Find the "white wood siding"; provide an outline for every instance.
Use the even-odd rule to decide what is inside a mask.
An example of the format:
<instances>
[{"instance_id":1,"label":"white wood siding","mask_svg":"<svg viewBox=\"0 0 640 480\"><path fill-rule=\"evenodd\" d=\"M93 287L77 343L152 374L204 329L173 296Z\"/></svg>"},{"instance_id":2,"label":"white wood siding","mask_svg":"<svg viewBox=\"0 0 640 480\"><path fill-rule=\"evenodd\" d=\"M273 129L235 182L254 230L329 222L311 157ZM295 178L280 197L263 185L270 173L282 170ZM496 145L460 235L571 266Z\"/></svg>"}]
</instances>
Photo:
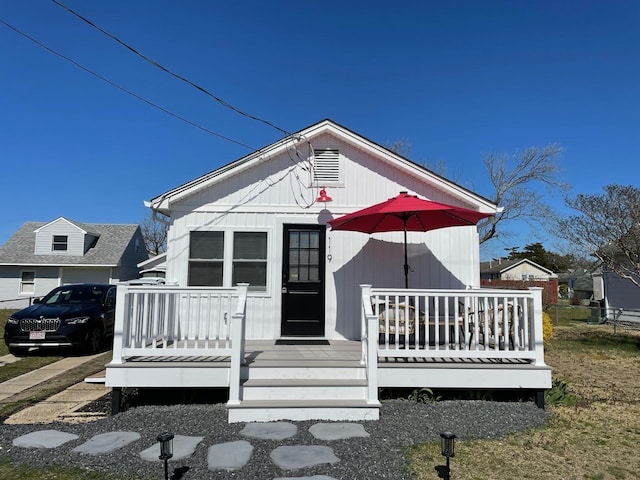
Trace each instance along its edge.
<instances>
[{"instance_id":1,"label":"white wood siding","mask_svg":"<svg viewBox=\"0 0 640 480\"><path fill-rule=\"evenodd\" d=\"M167 267L167 282L187 286L189 248L189 232L195 230L266 231L268 235L268 284L266 293L250 293L247 303L246 322L247 339L270 339L279 337L280 328L283 224L324 224L331 219L387 199L405 190L436 201L469 207L419 178L410 175L357 148L325 134L312 140L315 148L337 148L340 153L344 177L341 187L327 187L327 193L334 199L331 203L308 206L318 195L318 187L309 188L312 179L305 163L294 163L295 152L266 159L254 167L172 205L172 223L168 236ZM404 285L402 232L368 236L364 234L328 230L326 248L326 337L332 339L360 339L360 283L370 283L378 287L400 287ZM478 235L475 227L456 227L424 233L409 233L408 250L410 268L409 286L413 288L462 288L479 285L479 258ZM230 267L231 239L229 234L225 239L226 268ZM230 272L225 272L225 288L230 286ZM306 155L307 149L301 146L297 150L301 156Z\"/></svg>"}]
</instances>

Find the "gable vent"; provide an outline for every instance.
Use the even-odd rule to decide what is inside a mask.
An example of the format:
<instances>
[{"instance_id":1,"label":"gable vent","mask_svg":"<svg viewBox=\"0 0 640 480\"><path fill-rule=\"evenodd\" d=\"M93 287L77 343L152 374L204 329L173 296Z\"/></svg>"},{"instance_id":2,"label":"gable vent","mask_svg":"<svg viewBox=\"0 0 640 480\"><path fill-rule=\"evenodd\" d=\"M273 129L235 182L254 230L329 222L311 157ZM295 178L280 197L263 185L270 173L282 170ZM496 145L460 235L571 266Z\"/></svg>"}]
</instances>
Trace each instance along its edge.
<instances>
[{"instance_id":1,"label":"gable vent","mask_svg":"<svg viewBox=\"0 0 640 480\"><path fill-rule=\"evenodd\" d=\"M340 182L340 174L339 151L336 149L325 149L321 150L315 150L314 155L315 159L314 164L314 182L318 185L336 184Z\"/></svg>"}]
</instances>

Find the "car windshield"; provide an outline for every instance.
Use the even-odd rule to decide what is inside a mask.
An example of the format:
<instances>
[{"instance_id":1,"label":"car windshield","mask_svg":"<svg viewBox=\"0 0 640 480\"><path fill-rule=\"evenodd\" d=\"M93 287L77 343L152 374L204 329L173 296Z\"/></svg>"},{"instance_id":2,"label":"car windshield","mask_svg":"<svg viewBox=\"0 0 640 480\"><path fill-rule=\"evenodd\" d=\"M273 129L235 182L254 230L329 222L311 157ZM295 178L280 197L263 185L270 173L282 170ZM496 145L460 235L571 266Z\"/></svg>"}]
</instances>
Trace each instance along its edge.
<instances>
[{"instance_id":1,"label":"car windshield","mask_svg":"<svg viewBox=\"0 0 640 480\"><path fill-rule=\"evenodd\" d=\"M52 292L48 296L43 299L42 303L49 305L80 304L101 304L106 288L97 286L73 286L71 287L63 287Z\"/></svg>"}]
</instances>

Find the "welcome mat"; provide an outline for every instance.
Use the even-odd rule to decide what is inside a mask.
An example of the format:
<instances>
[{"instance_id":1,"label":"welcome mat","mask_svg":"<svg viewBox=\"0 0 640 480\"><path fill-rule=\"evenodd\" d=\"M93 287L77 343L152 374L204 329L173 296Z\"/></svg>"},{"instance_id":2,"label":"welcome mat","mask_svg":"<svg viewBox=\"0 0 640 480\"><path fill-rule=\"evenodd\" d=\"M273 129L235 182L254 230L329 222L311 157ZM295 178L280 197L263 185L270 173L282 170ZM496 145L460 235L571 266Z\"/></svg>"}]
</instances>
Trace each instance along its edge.
<instances>
[{"instance_id":1,"label":"welcome mat","mask_svg":"<svg viewBox=\"0 0 640 480\"><path fill-rule=\"evenodd\" d=\"M275 345L330 345L329 341L324 339L279 339L275 341Z\"/></svg>"}]
</instances>

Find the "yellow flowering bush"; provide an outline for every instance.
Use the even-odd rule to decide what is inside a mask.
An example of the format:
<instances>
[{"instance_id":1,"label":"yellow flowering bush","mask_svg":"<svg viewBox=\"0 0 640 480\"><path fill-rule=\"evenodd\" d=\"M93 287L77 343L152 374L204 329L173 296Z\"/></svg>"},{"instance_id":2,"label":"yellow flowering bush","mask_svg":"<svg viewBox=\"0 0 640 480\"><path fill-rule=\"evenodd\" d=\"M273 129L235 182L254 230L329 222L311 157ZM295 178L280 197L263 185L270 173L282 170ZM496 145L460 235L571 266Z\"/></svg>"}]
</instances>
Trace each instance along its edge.
<instances>
[{"instance_id":1,"label":"yellow flowering bush","mask_svg":"<svg viewBox=\"0 0 640 480\"><path fill-rule=\"evenodd\" d=\"M551 318L549 314L543 311L543 339L545 347L553 337L554 330Z\"/></svg>"}]
</instances>

